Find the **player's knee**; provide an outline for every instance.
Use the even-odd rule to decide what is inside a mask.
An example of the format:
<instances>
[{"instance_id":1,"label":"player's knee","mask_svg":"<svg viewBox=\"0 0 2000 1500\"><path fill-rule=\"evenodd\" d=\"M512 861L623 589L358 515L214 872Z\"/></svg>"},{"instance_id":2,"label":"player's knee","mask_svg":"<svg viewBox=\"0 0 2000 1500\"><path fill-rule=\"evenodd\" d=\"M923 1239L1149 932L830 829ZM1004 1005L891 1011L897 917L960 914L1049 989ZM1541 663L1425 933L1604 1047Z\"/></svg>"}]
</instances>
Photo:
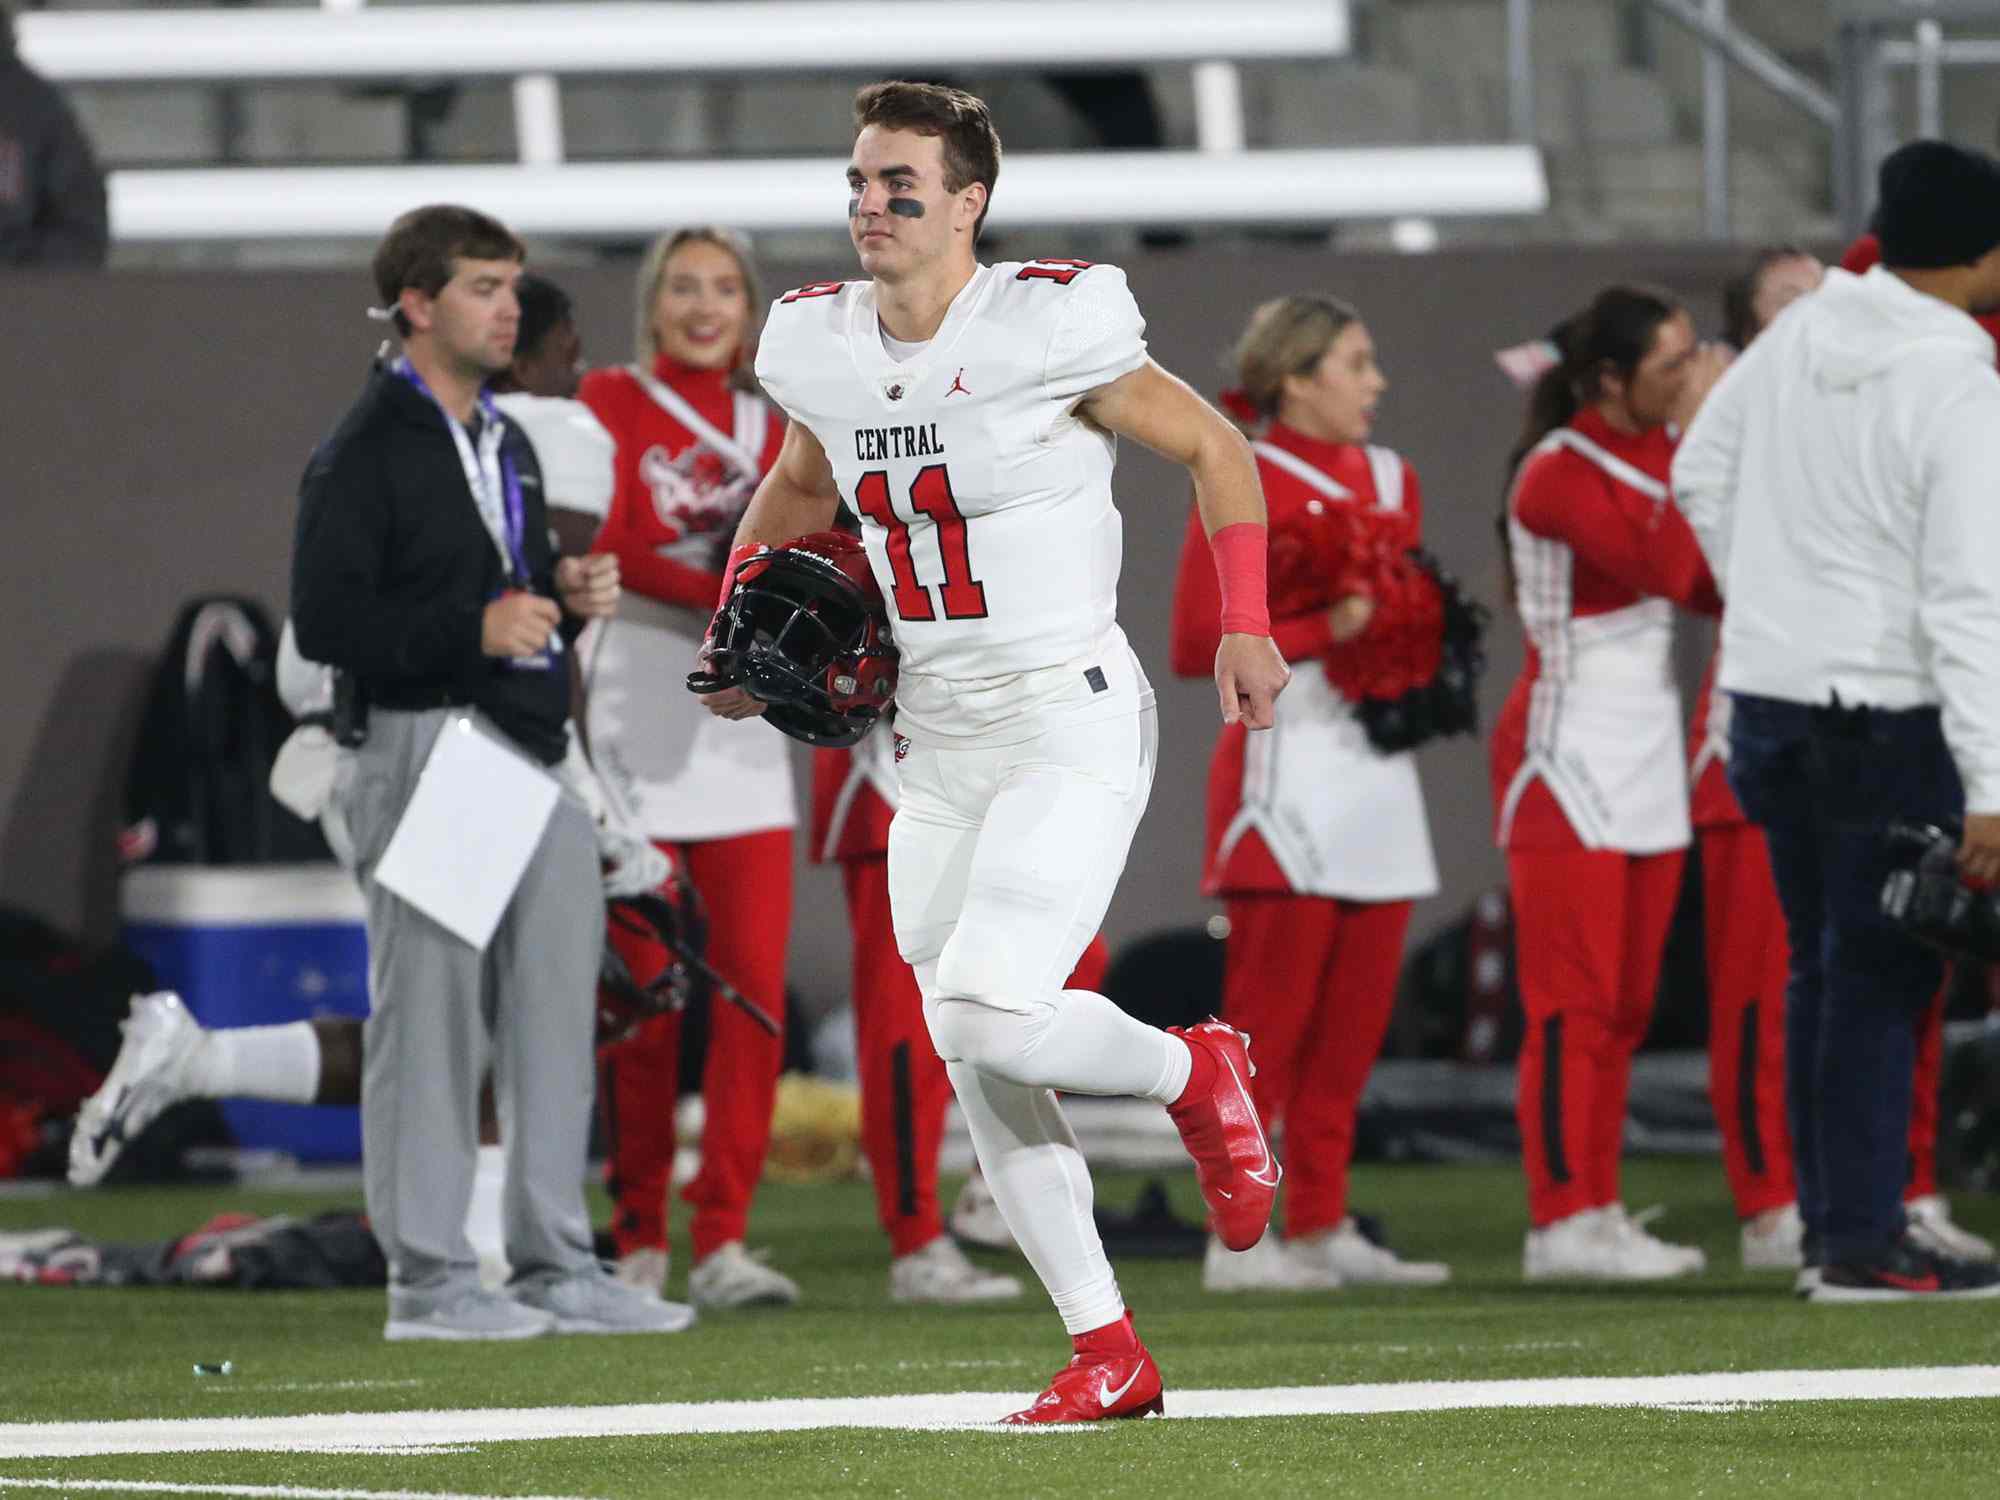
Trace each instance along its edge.
<instances>
[{"instance_id":1,"label":"player's knee","mask_svg":"<svg viewBox=\"0 0 2000 1500\"><path fill-rule=\"evenodd\" d=\"M1039 1008L1025 1011L998 1008L979 1000L945 995L925 1008L934 1046L946 1062L961 1062L987 1074L1016 1082L1030 1082L1025 1073L1047 1028L1047 1015Z\"/></svg>"}]
</instances>

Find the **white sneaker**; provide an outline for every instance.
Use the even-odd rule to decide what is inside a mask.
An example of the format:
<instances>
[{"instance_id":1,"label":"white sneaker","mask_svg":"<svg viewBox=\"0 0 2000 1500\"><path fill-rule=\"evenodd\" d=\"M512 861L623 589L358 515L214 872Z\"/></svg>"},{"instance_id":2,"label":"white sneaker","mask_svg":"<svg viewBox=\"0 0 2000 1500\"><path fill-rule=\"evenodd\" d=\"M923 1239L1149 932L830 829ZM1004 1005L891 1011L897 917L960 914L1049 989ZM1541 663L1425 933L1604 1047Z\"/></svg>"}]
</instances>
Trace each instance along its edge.
<instances>
[{"instance_id":1,"label":"white sneaker","mask_svg":"<svg viewBox=\"0 0 2000 1500\"><path fill-rule=\"evenodd\" d=\"M1930 1194L1910 1200L1904 1205L1910 1234L1924 1248L1961 1260L1991 1262L1996 1261L1996 1248L1991 1241L1958 1225L1951 1219L1948 1201L1940 1194Z\"/></svg>"},{"instance_id":2,"label":"white sneaker","mask_svg":"<svg viewBox=\"0 0 2000 1500\"><path fill-rule=\"evenodd\" d=\"M686 1304L665 1301L655 1292L644 1292L624 1284L592 1263L588 1270L566 1275L526 1278L510 1287L515 1300L524 1307L542 1312L553 1320L553 1332L604 1335L683 1332L696 1323L696 1309Z\"/></svg>"},{"instance_id":3,"label":"white sneaker","mask_svg":"<svg viewBox=\"0 0 2000 1500\"><path fill-rule=\"evenodd\" d=\"M1529 1280L1579 1278L1601 1279L1609 1274L1610 1247L1602 1225L1602 1210L1592 1209L1578 1212L1538 1228L1531 1228L1525 1238L1523 1252L1523 1278Z\"/></svg>"},{"instance_id":4,"label":"white sneaker","mask_svg":"<svg viewBox=\"0 0 2000 1500\"><path fill-rule=\"evenodd\" d=\"M1637 1215L1629 1214L1622 1203L1612 1203L1601 1210L1607 1231L1624 1254L1637 1266L1646 1267L1657 1264L1675 1267L1668 1275L1694 1274L1706 1271L1706 1253L1699 1248L1664 1241L1652 1235L1645 1226L1664 1213L1664 1207L1657 1205L1642 1211Z\"/></svg>"},{"instance_id":5,"label":"white sneaker","mask_svg":"<svg viewBox=\"0 0 2000 1500\"><path fill-rule=\"evenodd\" d=\"M1795 1202L1759 1214L1743 1222L1740 1228L1740 1251L1742 1268L1747 1271L1762 1270L1800 1270L1803 1266L1803 1222Z\"/></svg>"},{"instance_id":6,"label":"white sneaker","mask_svg":"<svg viewBox=\"0 0 2000 1500\"><path fill-rule=\"evenodd\" d=\"M1204 1260L1202 1290L1217 1293L1256 1291L1292 1292L1337 1290L1342 1283L1337 1272L1310 1257L1296 1254L1274 1229L1269 1231L1247 1251L1229 1251L1217 1237L1210 1235Z\"/></svg>"},{"instance_id":7,"label":"white sneaker","mask_svg":"<svg viewBox=\"0 0 2000 1500\"><path fill-rule=\"evenodd\" d=\"M957 1197L946 1225L950 1234L958 1240L988 1248L1018 1251L1018 1245L1000 1210L999 1206L982 1174L975 1172L968 1180Z\"/></svg>"},{"instance_id":8,"label":"white sneaker","mask_svg":"<svg viewBox=\"0 0 2000 1500\"><path fill-rule=\"evenodd\" d=\"M1794 1280L1793 1289L1795 1295L1802 1299L1810 1299L1818 1290L1821 1284L1822 1275L1821 1268L1815 1265L1804 1265L1798 1272Z\"/></svg>"},{"instance_id":9,"label":"white sneaker","mask_svg":"<svg viewBox=\"0 0 2000 1500\"><path fill-rule=\"evenodd\" d=\"M613 1274L620 1283L639 1291L658 1297L663 1296L670 1260L668 1250L648 1247L634 1251L620 1258L614 1266Z\"/></svg>"},{"instance_id":10,"label":"white sneaker","mask_svg":"<svg viewBox=\"0 0 2000 1500\"><path fill-rule=\"evenodd\" d=\"M119 1024L125 1037L113 1066L100 1089L85 1101L78 1114L70 1141L69 1180L76 1187L91 1187L101 1181L127 1144L138 1137L162 1111L188 1095L185 1080L187 1065L205 1033L174 992L162 992L133 998L127 1018Z\"/></svg>"},{"instance_id":11,"label":"white sneaker","mask_svg":"<svg viewBox=\"0 0 2000 1500\"><path fill-rule=\"evenodd\" d=\"M1334 1229L1284 1242L1289 1253L1296 1258L1325 1270L1345 1284L1372 1285L1437 1286L1450 1281L1450 1266L1436 1261L1405 1261L1386 1245L1376 1243L1362 1233L1353 1216L1346 1216Z\"/></svg>"},{"instance_id":12,"label":"white sneaker","mask_svg":"<svg viewBox=\"0 0 2000 1500\"><path fill-rule=\"evenodd\" d=\"M750 1254L739 1240L727 1243L693 1266L689 1283L689 1296L694 1305L701 1308L732 1308L763 1305L788 1306L797 1303L801 1293L796 1283Z\"/></svg>"},{"instance_id":13,"label":"white sneaker","mask_svg":"<svg viewBox=\"0 0 2000 1500\"><path fill-rule=\"evenodd\" d=\"M942 1234L914 1252L892 1259L889 1275L889 1299L901 1303L948 1304L977 1303L1012 1299L1023 1295L1022 1281L1012 1276L985 1271L969 1259L948 1234Z\"/></svg>"},{"instance_id":14,"label":"white sneaker","mask_svg":"<svg viewBox=\"0 0 2000 1500\"><path fill-rule=\"evenodd\" d=\"M1524 1245L1523 1274L1526 1279L1586 1279L1628 1281L1665 1280L1699 1271L1705 1266L1705 1256L1690 1247L1673 1246L1652 1237L1616 1203L1596 1209L1585 1210L1529 1232Z\"/></svg>"},{"instance_id":15,"label":"white sneaker","mask_svg":"<svg viewBox=\"0 0 2000 1500\"><path fill-rule=\"evenodd\" d=\"M442 1303L431 1303L406 1293L390 1292L390 1314L383 1333L387 1341L510 1341L542 1336L556 1329L556 1317L548 1311L525 1305L503 1293L473 1287Z\"/></svg>"}]
</instances>

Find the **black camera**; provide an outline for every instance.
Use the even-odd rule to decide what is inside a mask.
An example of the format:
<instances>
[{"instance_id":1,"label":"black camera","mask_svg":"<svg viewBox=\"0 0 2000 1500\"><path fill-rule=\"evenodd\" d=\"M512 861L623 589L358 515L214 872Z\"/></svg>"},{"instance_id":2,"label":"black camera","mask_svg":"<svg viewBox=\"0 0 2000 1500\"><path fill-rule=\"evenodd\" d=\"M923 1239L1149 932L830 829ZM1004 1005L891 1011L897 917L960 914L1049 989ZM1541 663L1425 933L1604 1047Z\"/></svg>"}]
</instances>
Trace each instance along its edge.
<instances>
[{"instance_id":1,"label":"black camera","mask_svg":"<svg viewBox=\"0 0 2000 1500\"><path fill-rule=\"evenodd\" d=\"M1967 885L1958 870L1959 835L1939 826L1898 823L1890 827L1887 835L1898 864L1884 883L1881 899L1883 914L1912 937L1954 958L2000 963L2000 891Z\"/></svg>"}]
</instances>

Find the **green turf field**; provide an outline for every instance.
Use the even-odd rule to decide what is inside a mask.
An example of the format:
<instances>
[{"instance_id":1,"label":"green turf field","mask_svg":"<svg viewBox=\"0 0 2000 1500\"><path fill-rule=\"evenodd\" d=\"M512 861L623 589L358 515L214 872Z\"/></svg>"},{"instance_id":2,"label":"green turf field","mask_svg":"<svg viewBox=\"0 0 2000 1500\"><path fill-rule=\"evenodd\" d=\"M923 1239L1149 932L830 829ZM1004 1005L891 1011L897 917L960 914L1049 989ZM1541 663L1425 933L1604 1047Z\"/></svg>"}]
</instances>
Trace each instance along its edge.
<instances>
[{"instance_id":1,"label":"green turf field","mask_svg":"<svg viewBox=\"0 0 2000 1500\"><path fill-rule=\"evenodd\" d=\"M133 1481L197 1494L232 1485L337 1495L415 1491L498 1496L1352 1494L1367 1496L2000 1495L2000 1400L1756 1401L1676 1409L1544 1407L1149 1422L1058 1433L836 1429L508 1441L504 1425L437 1451L373 1453L157 1453L69 1458L0 1457L0 1490L103 1493L102 1481ZM347 1412L342 1442L394 1441L366 1414L444 1408L537 1408L800 1397L905 1397L959 1391L1032 1394L1068 1353L1059 1326L1037 1294L1015 1306L973 1311L900 1309L885 1299L885 1252L864 1186L764 1189L750 1236L807 1290L803 1308L715 1315L675 1338L544 1340L513 1346L385 1345L381 1294L261 1294L0 1287L0 1424ZM1659 1232L1705 1245L1715 1268L1700 1281L1638 1289L1524 1287L1517 1273L1524 1210L1512 1168L1370 1168L1357 1173L1356 1205L1384 1216L1406 1250L1452 1261L1458 1279L1444 1291L1349 1290L1322 1296L1203 1297L1197 1263L1126 1261L1120 1276L1139 1325L1174 1391L1740 1371L2000 1365L2000 1302L1912 1308L1811 1308L1785 1295L1786 1278L1735 1272L1735 1230L1716 1163L1637 1162L1628 1173L1628 1201L1671 1205ZM105 1238L162 1238L222 1209L299 1213L350 1201L337 1198L174 1189L109 1191L0 1202L0 1231L62 1222ZM2000 1228L2000 1203L1966 1197L1956 1204L1961 1221L1990 1235ZM1106 1177L1100 1197L1128 1203L1139 1179ZM228 1359L234 1376L196 1379L191 1365ZM1175 1184L1182 1209L1194 1213L1192 1178Z\"/></svg>"}]
</instances>

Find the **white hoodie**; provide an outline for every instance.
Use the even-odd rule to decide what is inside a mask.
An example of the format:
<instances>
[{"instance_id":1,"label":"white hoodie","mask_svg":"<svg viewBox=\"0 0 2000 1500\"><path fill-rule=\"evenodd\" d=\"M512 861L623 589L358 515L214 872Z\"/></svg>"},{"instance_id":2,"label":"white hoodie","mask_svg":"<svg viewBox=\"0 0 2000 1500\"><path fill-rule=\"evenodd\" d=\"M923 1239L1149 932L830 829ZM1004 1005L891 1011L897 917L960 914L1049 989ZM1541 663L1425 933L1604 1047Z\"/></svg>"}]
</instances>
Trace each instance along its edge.
<instances>
[{"instance_id":1,"label":"white hoodie","mask_svg":"<svg viewBox=\"0 0 2000 1500\"><path fill-rule=\"evenodd\" d=\"M1993 340L1971 317L1877 267L1860 277L1830 270L1821 289L1787 308L1718 382L1679 446L1672 470L1674 497L1694 528L1726 600L1719 687L1808 705L1832 702L1898 709L1941 703L1945 738L1963 779L1970 812L2000 813L2000 383Z\"/></svg>"}]
</instances>

